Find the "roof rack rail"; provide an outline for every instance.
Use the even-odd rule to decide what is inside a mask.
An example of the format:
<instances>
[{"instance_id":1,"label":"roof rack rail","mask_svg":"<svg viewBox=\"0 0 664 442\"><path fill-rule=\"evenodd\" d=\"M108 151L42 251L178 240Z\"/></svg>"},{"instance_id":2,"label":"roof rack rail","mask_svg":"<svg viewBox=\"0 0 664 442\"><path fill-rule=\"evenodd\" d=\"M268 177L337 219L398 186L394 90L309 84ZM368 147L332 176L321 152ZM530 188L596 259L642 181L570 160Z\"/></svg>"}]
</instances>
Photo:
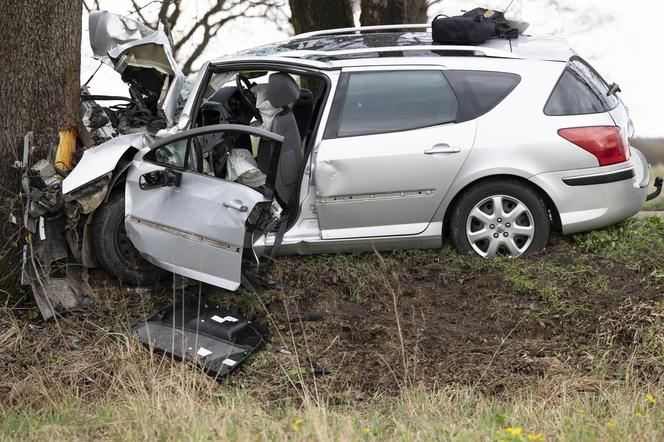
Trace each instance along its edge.
<instances>
[{"instance_id":1,"label":"roof rack rail","mask_svg":"<svg viewBox=\"0 0 664 442\"><path fill-rule=\"evenodd\" d=\"M380 31L392 31L410 29L425 30L431 27L429 24L401 24L399 25L388 25L366 26L331 29L330 29L298 34L292 37L291 40L307 38L325 35L345 34Z\"/></svg>"},{"instance_id":2,"label":"roof rack rail","mask_svg":"<svg viewBox=\"0 0 664 442\"><path fill-rule=\"evenodd\" d=\"M279 56L287 57L302 58L317 56L325 58L343 57L345 55L369 54L373 53L394 52L425 51L453 51L474 52L476 56L481 56L497 58L523 58L513 53L503 50L485 47L458 45L437 45L394 46L371 48L346 49L330 51L314 50L297 50L289 51L279 54Z\"/></svg>"}]
</instances>

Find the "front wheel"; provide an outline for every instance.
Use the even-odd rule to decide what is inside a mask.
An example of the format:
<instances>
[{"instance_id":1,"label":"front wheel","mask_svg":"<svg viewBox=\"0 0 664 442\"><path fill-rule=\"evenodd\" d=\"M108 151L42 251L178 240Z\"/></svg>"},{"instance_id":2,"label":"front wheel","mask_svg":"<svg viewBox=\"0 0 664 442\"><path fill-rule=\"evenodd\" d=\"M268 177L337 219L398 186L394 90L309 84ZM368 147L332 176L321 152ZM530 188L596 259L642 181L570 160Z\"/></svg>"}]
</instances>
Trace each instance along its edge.
<instances>
[{"instance_id":1,"label":"front wheel","mask_svg":"<svg viewBox=\"0 0 664 442\"><path fill-rule=\"evenodd\" d=\"M116 192L95 212L92 224L92 242L95 255L100 265L110 274L116 277L126 284L135 286L150 285L162 281L168 276L168 272L153 265L144 259L128 238L125 229L125 201L124 192Z\"/></svg>"},{"instance_id":2,"label":"front wheel","mask_svg":"<svg viewBox=\"0 0 664 442\"><path fill-rule=\"evenodd\" d=\"M452 213L450 231L452 242L460 253L465 254L473 253L486 258L491 258L497 255L515 257L543 249L548 243L551 227L548 208L540 195L530 187L518 180L506 180L486 181L471 187L462 194Z\"/></svg>"}]
</instances>

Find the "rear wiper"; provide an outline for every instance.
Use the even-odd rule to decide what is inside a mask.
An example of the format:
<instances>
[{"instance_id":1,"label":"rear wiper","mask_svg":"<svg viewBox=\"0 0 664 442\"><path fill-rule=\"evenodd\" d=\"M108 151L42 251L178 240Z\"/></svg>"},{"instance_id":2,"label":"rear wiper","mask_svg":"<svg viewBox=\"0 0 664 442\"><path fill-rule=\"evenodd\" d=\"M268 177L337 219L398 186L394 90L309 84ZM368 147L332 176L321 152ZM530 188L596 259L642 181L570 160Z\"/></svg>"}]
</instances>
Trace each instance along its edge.
<instances>
[{"instance_id":1,"label":"rear wiper","mask_svg":"<svg viewBox=\"0 0 664 442\"><path fill-rule=\"evenodd\" d=\"M622 92L620 86L615 82L610 85L608 90L606 94L607 96L611 96L614 95L619 92Z\"/></svg>"}]
</instances>

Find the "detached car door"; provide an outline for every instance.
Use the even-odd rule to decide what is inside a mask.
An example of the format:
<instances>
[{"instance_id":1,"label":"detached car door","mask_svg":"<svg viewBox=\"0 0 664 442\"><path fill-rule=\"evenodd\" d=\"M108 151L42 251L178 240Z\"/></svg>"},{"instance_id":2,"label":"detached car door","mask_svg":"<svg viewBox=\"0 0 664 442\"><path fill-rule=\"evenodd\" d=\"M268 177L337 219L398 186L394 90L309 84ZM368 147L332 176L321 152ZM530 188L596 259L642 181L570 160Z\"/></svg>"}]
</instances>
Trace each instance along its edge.
<instances>
[{"instance_id":1,"label":"detached car door","mask_svg":"<svg viewBox=\"0 0 664 442\"><path fill-rule=\"evenodd\" d=\"M435 212L471 149L476 131L476 121L457 122L458 101L454 91L443 74L443 70L437 67L410 67L365 71L344 71L341 76L322 141L318 147L314 174L317 193L317 209L323 239L329 239L420 234L429 226Z\"/></svg>"},{"instance_id":2,"label":"detached car door","mask_svg":"<svg viewBox=\"0 0 664 442\"><path fill-rule=\"evenodd\" d=\"M241 279L241 263L247 229L255 229L260 221L271 215L271 198L274 180L269 177L263 193L241 184L203 173L203 155L214 146L237 133L253 135L274 142L277 153L284 137L256 128L234 125L216 125L187 131L168 137L141 151L136 155L128 172L126 189L125 226L129 238L142 255L154 264L175 273L230 290L238 289Z\"/></svg>"}]
</instances>

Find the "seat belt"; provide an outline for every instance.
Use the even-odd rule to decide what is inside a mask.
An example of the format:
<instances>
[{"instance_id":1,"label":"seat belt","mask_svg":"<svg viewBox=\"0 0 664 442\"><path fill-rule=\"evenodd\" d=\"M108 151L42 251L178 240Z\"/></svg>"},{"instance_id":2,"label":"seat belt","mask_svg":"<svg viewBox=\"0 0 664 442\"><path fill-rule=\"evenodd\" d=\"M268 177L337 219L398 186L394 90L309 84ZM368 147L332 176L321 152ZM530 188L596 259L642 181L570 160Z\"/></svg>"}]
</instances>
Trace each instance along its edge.
<instances>
[{"instance_id":1,"label":"seat belt","mask_svg":"<svg viewBox=\"0 0 664 442\"><path fill-rule=\"evenodd\" d=\"M289 221L291 217L289 212L289 215L284 216L280 219L277 231L275 235L275 241L270 251L269 257L273 260L275 260L279 249L283 241L283 238L286 232Z\"/></svg>"},{"instance_id":2,"label":"seat belt","mask_svg":"<svg viewBox=\"0 0 664 442\"><path fill-rule=\"evenodd\" d=\"M293 215L299 212L292 207L298 207L295 203L299 197L299 190L291 193L290 199L286 204L285 212L280 219L279 222L277 231L275 235L275 241L270 251L269 258L274 261L275 260L279 249L281 245L289 223ZM302 176L302 171L300 171L300 176ZM302 166L304 168L304 162Z\"/></svg>"}]
</instances>

